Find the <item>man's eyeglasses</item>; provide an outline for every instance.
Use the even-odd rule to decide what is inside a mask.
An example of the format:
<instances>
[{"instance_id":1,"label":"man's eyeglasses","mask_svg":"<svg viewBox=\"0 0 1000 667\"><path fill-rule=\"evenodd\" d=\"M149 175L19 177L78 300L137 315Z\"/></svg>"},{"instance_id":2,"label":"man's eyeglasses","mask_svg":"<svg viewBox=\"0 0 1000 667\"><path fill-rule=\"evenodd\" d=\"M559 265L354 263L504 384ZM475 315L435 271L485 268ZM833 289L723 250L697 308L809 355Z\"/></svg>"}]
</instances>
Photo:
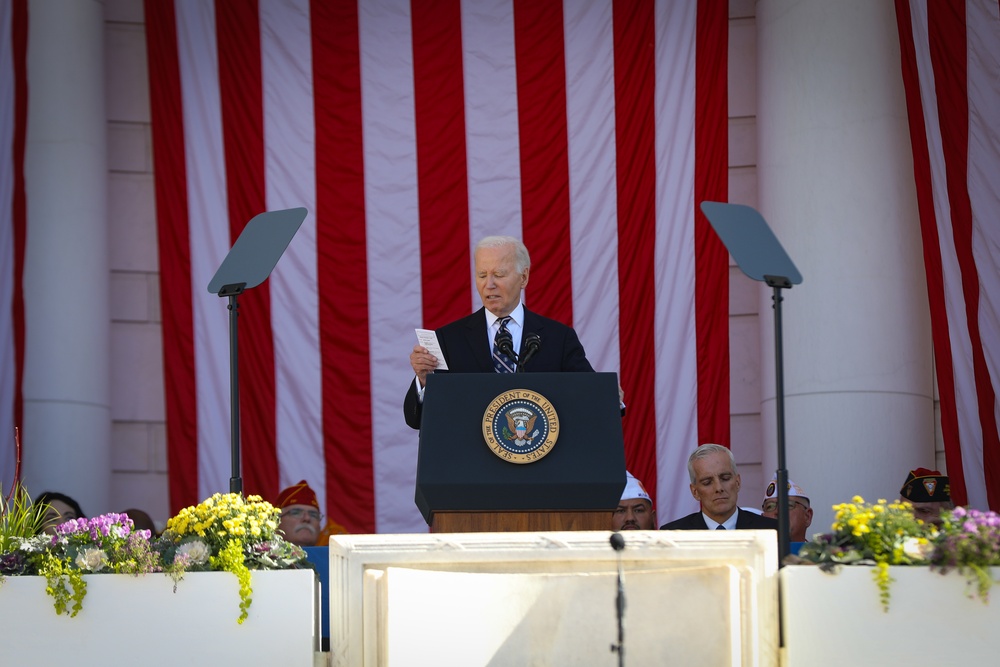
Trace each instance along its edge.
<instances>
[{"instance_id":1,"label":"man's eyeglasses","mask_svg":"<svg viewBox=\"0 0 1000 667\"><path fill-rule=\"evenodd\" d=\"M295 518L300 518L305 515L319 522L321 518L320 512L316 510L304 510L300 508L293 508L283 511L289 516Z\"/></svg>"},{"instance_id":2,"label":"man's eyeglasses","mask_svg":"<svg viewBox=\"0 0 1000 667\"><path fill-rule=\"evenodd\" d=\"M768 501L763 504L762 509L764 513L776 512L778 504L777 501ZM796 506L801 506L804 510L810 508L806 504L800 501L793 500L789 500L789 509L792 510Z\"/></svg>"}]
</instances>

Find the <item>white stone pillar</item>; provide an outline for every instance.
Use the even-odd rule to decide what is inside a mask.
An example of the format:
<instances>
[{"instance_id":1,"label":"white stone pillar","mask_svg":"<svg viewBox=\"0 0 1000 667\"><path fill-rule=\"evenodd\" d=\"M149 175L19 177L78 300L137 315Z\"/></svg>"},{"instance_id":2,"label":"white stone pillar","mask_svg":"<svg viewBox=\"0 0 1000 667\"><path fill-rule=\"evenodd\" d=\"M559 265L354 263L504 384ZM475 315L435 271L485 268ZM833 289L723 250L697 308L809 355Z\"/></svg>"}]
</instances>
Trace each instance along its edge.
<instances>
[{"instance_id":1,"label":"white stone pillar","mask_svg":"<svg viewBox=\"0 0 1000 667\"><path fill-rule=\"evenodd\" d=\"M28 79L29 98L25 174L27 201L26 267L24 275L26 335L24 386L23 479L33 496L48 489L72 495L90 517L107 511L110 470L110 344L106 130L103 46L103 2L96 0L31 0L29 4Z\"/></svg>"},{"instance_id":2,"label":"white stone pillar","mask_svg":"<svg viewBox=\"0 0 1000 667\"><path fill-rule=\"evenodd\" d=\"M860 494L867 500L895 499L909 469L934 465L932 349L923 260L893 3L886 0L761 0L757 3L758 87L758 181L760 210L803 275L803 283L785 292L782 305L785 395L786 463L790 478L809 491L816 511L810 533L828 531L833 517L830 506ZM777 466L774 312L769 287L761 298L761 367L764 467L768 479Z\"/></svg>"}]
</instances>

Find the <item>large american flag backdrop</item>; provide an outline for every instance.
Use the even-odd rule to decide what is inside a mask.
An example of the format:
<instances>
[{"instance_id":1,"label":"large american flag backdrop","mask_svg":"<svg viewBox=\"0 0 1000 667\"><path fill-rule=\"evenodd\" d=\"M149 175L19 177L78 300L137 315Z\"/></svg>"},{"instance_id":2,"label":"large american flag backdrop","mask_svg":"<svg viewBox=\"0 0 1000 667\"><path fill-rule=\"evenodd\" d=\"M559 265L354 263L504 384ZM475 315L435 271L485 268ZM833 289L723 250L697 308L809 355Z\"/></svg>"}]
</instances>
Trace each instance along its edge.
<instances>
[{"instance_id":1,"label":"large american flag backdrop","mask_svg":"<svg viewBox=\"0 0 1000 667\"><path fill-rule=\"evenodd\" d=\"M1000 387L1000 4L995 0L895 0L925 260L946 461L955 502L1000 511L1000 439L997 392Z\"/></svg>"},{"instance_id":2,"label":"large american flag backdrop","mask_svg":"<svg viewBox=\"0 0 1000 667\"><path fill-rule=\"evenodd\" d=\"M695 207L702 199L725 200L727 175L726 88L727 2L436 0L202 2L146 2L163 311L171 506L181 507L229 485L227 305L205 287L245 223L260 211L304 206L310 214L268 281L240 297L241 427L245 489L268 497L303 477L317 490L327 512L351 532L427 530L413 502L418 434L403 424L401 402L412 375L408 360L416 327L436 328L480 306L472 284L471 246L485 234L521 236L533 254L533 268L525 299L530 308L576 326L596 369L619 372L628 405L625 427L628 467L659 491L661 507L691 504L683 461L700 440L728 441L727 254Z\"/></svg>"}]
</instances>

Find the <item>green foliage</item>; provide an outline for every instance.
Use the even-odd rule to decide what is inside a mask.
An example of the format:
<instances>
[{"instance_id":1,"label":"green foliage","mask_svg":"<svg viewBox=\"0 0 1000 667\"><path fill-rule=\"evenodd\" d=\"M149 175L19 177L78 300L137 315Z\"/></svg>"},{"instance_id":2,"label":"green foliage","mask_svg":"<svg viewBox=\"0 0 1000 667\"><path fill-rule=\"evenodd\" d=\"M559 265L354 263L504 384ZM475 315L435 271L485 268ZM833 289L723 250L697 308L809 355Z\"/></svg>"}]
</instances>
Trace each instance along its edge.
<instances>
[{"instance_id":1,"label":"green foliage","mask_svg":"<svg viewBox=\"0 0 1000 667\"><path fill-rule=\"evenodd\" d=\"M50 506L44 503L33 504L25 488L19 483L14 485L8 495L4 494L0 486L0 554L8 553L15 550L22 540L39 534L43 528L45 516Z\"/></svg>"}]
</instances>

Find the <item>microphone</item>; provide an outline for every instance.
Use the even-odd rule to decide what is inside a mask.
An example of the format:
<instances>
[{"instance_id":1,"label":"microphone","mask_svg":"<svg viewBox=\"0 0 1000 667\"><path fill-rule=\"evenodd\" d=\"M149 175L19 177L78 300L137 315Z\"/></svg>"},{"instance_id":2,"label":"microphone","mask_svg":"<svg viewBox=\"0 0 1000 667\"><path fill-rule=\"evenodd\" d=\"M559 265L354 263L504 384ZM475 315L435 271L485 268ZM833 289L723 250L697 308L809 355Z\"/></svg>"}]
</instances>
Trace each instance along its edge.
<instances>
[{"instance_id":1,"label":"microphone","mask_svg":"<svg viewBox=\"0 0 1000 667\"><path fill-rule=\"evenodd\" d=\"M623 536L618 532L616 532L611 535L610 539L610 543L612 547L615 551L622 551L625 546L625 542Z\"/></svg>"},{"instance_id":2,"label":"microphone","mask_svg":"<svg viewBox=\"0 0 1000 667\"><path fill-rule=\"evenodd\" d=\"M503 328L496 334L496 343L498 351L516 362L517 362L517 355L513 350L513 341L511 333L505 328Z\"/></svg>"},{"instance_id":3,"label":"microphone","mask_svg":"<svg viewBox=\"0 0 1000 667\"><path fill-rule=\"evenodd\" d=\"M528 361L540 350L541 344L541 337L536 333L532 332L527 334L523 343L524 351L524 356L519 362L517 370L518 372L522 372Z\"/></svg>"}]
</instances>

